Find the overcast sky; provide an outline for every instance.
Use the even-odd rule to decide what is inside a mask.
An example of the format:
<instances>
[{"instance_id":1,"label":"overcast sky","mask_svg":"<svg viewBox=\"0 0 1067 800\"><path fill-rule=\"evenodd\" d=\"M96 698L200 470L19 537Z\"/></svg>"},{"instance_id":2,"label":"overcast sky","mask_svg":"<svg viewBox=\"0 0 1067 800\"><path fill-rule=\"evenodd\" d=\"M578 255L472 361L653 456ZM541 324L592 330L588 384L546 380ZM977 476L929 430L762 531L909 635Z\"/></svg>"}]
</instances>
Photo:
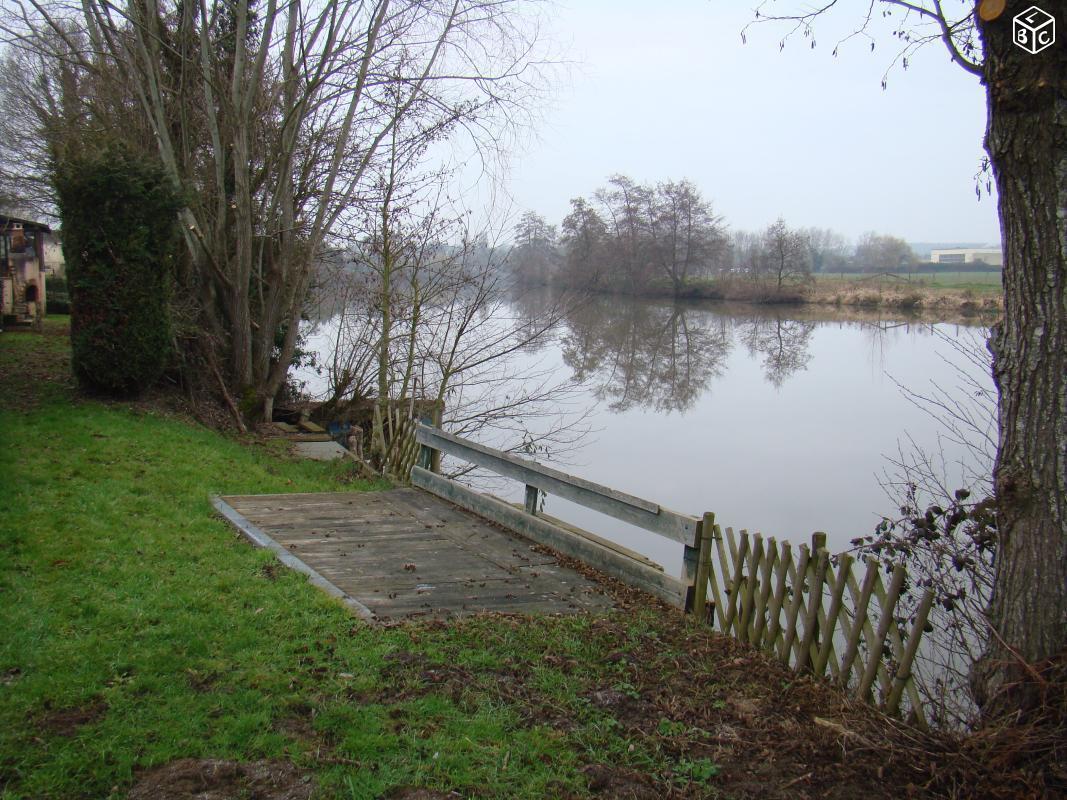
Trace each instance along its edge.
<instances>
[{"instance_id":1,"label":"overcast sky","mask_svg":"<svg viewBox=\"0 0 1067 800\"><path fill-rule=\"evenodd\" d=\"M750 28L744 45L739 32L752 17L751 3L734 0L560 0L550 14L553 35L578 63L546 113L537 140L515 157L509 188L519 210L533 209L557 225L567 213L571 197L591 194L611 173L622 172L639 181L691 178L733 228L762 228L781 214L790 225L832 227L852 239L869 230L898 235L910 241L1000 241L994 198L976 199L974 177L980 166L985 115L983 90L977 79L951 64L942 48L932 43L914 57L908 69L892 68L886 92L880 80L897 52L892 37L880 35L873 53L867 40L852 39L833 58L834 43L855 23L866 4L851 0L817 30L817 48L798 35L780 53L778 43L785 28L767 23Z\"/></svg>"}]
</instances>

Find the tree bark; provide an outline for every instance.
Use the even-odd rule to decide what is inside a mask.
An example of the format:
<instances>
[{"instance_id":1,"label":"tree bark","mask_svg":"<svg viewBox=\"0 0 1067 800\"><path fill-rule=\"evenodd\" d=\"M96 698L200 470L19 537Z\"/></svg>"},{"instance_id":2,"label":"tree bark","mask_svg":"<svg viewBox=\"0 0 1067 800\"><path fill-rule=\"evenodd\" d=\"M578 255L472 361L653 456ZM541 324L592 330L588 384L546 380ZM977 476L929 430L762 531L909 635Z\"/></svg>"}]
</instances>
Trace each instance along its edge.
<instances>
[{"instance_id":1,"label":"tree bark","mask_svg":"<svg viewBox=\"0 0 1067 800\"><path fill-rule=\"evenodd\" d=\"M994 588L990 614L992 633L988 650L973 674L978 700L987 718L1033 710L1041 701L1039 671L1050 659L1063 656L1067 640L1067 325L1067 48L1060 42L1035 55L1014 44L1012 21L1030 2L1013 2L995 21L978 21L985 54L983 81L987 90L988 114L985 144L996 181L1003 241L1005 311L990 339L995 383L999 392L999 446L994 472L999 534ZM1042 4L1057 13L1057 31L1064 37L1067 20L1058 4Z\"/></svg>"}]
</instances>

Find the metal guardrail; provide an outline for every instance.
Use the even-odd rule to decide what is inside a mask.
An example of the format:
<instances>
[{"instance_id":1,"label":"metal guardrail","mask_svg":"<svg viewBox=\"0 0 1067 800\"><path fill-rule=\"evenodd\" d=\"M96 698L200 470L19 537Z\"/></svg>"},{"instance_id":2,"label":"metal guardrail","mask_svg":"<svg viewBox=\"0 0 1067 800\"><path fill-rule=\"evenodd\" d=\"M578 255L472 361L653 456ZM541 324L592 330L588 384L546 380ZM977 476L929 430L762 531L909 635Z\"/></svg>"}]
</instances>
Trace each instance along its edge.
<instances>
[{"instance_id":1,"label":"metal guardrail","mask_svg":"<svg viewBox=\"0 0 1067 800\"><path fill-rule=\"evenodd\" d=\"M933 601L932 589L925 589L910 626L896 618L907 573L901 565L892 570L887 587L880 576L881 565L869 558L860 582L853 573L854 560L848 553L833 557L825 547L825 534L815 533L811 546L800 545L795 560L791 544L727 529L725 535L710 512L698 518L667 510L654 503L418 423L414 429L414 442L421 446L418 462L410 470L412 484L586 563L698 616L718 629L762 649L794 670L832 679L844 689L892 714L909 713L916 725L926 724L911 670ZM554 494L684 544L684 569L680 579L671 578L638 554L538 513L540 493ZM437 473L442 452L526 484L525 508L480 493Z\"/></svg>"},{"instance_id":2,"label":"metal guardrail","mask_svg":"<svg viewBox=\"0 0 1067 800\"><path fill-rule=\"evenodd\" d=\"M700 526L700 519L665 509L654 503L492 448L469 441L432 427L419 424L416 429L416 441L425 448L454 456L525 484L527 488L526 509L535 515L539 498L531 490L559 496L579 504L692 547L697 544L697 532ZM423 466L429 463L424 457Z\"/></svg>"}]
</instances>

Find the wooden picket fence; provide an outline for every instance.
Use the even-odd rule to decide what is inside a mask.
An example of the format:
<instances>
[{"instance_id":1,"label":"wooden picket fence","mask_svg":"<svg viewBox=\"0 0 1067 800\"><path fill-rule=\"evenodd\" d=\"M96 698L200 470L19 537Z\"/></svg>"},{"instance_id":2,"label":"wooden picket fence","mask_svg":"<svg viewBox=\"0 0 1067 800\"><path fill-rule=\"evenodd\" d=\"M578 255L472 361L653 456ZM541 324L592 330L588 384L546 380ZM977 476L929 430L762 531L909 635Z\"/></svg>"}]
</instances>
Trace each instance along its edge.
<instances>
[{"instance_id":1,"label":"wooden picket fence","mask_svg":"<svg viewBox=\"0 0 1067 800\"><path fill-rule=\"evenodd\" d=\"M865 702L872 702L887 713L907 715L919 727L927 724L911 670L935 595L931 589L925 589L910 624L898 618L906 577L905 567L898 565L887 574L888 586L883 581L883 566L870 557L860 564L848 553L832 556L826 548L825 534L814 533L811 545L801 544L794 553L793 545L726 528L724 533L714 522L714 514L705 514L697 559L693 608L718 629L767 652L796 671L826 676Z\"/></svg>"},{"instance_id":2,"label":"wooden picket fence","mask_svg":"<svg viewBox=\"0 0 1067 800\"><path fill-rule=\"evenodd\" d=\"M864 702L873 703L889 714L905 716L921 727L927 722L911 670L935 596L927 587L909 622L900 605L907 578L905 567L897 565L883 576L883 566L871 557L859 563L851 554L830 555L822 532L794 550L791 544L718 527L711 512L700 518L674 512L656 504L409 420L390 420L409 442L399 447L394 474L410 474L412 484L554 548L702 618L720 630L767 652L797 672L829 678ZM683 544L685 554L683 575L677 580L638 554L542 514L538 507L541 494L556 495ZM514 507L439 475L442 453L527 485L525 503Z\"/></svg>"},{"instance_id":3,"label":"wooden picket fence","mask_svg":"<svg viewBox=\"0 0 1067 800\"><path fill-rule=\"evenodd\" d=\"M389 409L385 429L387 431L388 443L386 459L386 473L401 480L406 480L419 454L420 448L414 436L418 421L412 417L412 410L395 405ZM375 406L375 416L379 413Z\"/></svg>"}]
</instances>

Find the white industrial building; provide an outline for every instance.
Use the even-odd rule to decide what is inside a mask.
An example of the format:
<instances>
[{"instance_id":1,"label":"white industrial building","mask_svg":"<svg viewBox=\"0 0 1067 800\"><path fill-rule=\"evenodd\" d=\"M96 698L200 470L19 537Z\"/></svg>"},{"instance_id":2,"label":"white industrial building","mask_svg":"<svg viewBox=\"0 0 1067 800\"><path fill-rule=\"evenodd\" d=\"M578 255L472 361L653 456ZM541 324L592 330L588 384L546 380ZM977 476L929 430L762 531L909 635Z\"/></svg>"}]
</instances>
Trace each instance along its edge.
<instances>
[{"instance_id":1,"label":"white industrial building","mask_svg":"<svg viewBox=\"0 0 1067 800\"><path fill-rule=\"evenodd\" d=\"M947 249L931 250L930 262L941 264L969 264L977 262L982 262L990 266L1003 267L1003 257L1002 250L998 248L960 248L956 249Z\"/></svg>"}]
</instances>

